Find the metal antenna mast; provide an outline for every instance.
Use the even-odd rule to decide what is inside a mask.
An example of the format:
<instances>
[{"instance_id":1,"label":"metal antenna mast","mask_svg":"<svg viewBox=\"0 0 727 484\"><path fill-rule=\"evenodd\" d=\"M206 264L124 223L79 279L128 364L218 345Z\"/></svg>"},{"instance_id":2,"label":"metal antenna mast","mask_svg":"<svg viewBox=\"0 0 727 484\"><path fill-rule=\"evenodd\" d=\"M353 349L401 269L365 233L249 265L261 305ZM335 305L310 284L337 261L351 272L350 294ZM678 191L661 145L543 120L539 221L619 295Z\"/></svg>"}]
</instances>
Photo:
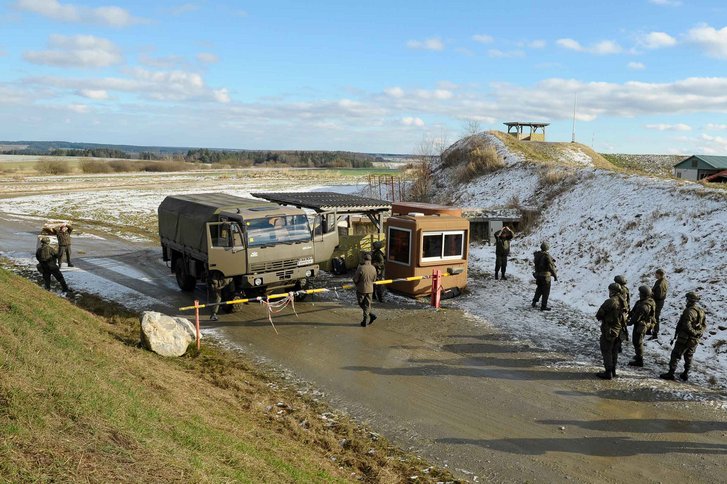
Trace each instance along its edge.
<instances>
[{"instance_id":1,"label":"metal antenna mast","mask_svg":"<svg viewBox=\"0 0 727 484\"><path fill-rule=\"evenodd\" d=\"M574 106L573 110L572 131L572 142L575 143L575 134L576 112L577 98L577 94L578 93L574 94Z\"/></svg>"}]
</instances>

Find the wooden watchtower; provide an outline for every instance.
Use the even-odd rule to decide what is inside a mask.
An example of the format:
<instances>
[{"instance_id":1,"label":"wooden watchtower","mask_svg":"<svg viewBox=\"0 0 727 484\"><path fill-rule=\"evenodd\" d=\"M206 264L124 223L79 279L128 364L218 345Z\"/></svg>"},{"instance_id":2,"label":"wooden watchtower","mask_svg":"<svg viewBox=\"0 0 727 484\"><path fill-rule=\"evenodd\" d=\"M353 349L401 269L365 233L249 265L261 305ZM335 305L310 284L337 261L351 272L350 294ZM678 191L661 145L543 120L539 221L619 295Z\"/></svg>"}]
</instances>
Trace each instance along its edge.
<instances>
[{"instance_id":1,"label":"wooden watchtower","mask_svg":"<svg viewBox=\"0 0 727 484\"><path fill-rule=\"evenodd\" d=\"M519 140L534 141L545 141L545 127L549 125L549 123L521 122L506 122L504 123L508 128L507 133L515 137ZM529 132L524 131L524 127L529 127Z\"/></svg>"}]
</instances>

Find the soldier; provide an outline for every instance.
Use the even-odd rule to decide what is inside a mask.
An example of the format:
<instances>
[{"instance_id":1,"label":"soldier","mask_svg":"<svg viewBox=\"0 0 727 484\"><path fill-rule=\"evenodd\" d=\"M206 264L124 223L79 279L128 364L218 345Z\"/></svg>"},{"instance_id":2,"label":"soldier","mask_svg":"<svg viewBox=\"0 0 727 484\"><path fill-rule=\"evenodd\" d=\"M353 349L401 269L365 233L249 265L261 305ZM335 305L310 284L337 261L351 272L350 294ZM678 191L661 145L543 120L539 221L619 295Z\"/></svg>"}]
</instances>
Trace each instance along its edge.
<instances>
[{"instance_id":1,"label":"soldier","mask_svg":"<svg viewBox=\"0 0 727 484\"><path fill-rule=\"evenodd\" d=\"M510 241L514 236L513 232L506 226L494 233L496 245L495 279L498 280L498 272L502 272L502 279L506 281L506 274L507 261L510 251Z\"/></svg>"},{"instance_id":2,"label":"soldier","mask_svg":"<svg viewBox=\"0 0 727 484\"><path fill-rule=\"evenodd\" d=\"M377 280L381 280L385 279L385 258L382 249L383 245L381 241L375 241L372 245L373 249L372 256L372 265L376 268L377 274ZM381 283L377 285L374 285L374 290L373 297L380 302L384 303L384 287Z\"/></svg>"},{"instance_id":3,"label":"soldier","mask_svg":"<svg viewBox=\"0 0 727 484\"><path fill-rule=\"evenodd\" d=\"M686 294L687 303L676 328L675 336L672 342L677 341L672 351L669 366L669 371L660 375L660 378L668 380L675 380L675 373L679 360L684 356L684 370L678 377L683 381L687 381L693 355L706 328L706 319L704 310L697 303L701 297L693 291Z\"/></svg>"},{"instance_id":4,"label":"soldier","mask_svg":"<svg viewBox=\"0 0 727 484\"><path fill-rule=\"evenodd\" d=\"M210 277L209 281L209 285L212 290L214 294L215 301L215 305L213 307L211 316L209 320L215 321L219 320L217 315L222 301L222 293L224 290L233 280L232 278L227 278L218 273L217 276Z\"/></svg>"},{"instance_id":5,"label":"soldier","mask_svg":"<svg viewBox=\"0 0 727 484\"><path fill-rule=\"evenodd\" d=\"M536 307L542 295L542 299L540 311L548 311L552 309L547 306L551 284L551 276L556 282L558 279L554 259L548 253L549 246L547 242L543 242L540 246L541 250L534 253L534 263L535 269L534 276L536 280L537 288L532 303L532 307Z\"/></svg>"},{"instance_id":6,"label":"soldier","mask_svg":"<svg viewBox=\"0 0 727 484\"><path fill-rule=\"evenodd\" d=\"M56 262L58 257L58 253L56 249L50 245L50 239L45 236L41 238L41 247L38 248L36 252L36 257L39 263L38 267L43 277L44 285L47 290L50 290L51 275L60 283L63 292L68 292L69 290L63 275L62 275Z\"/></svg>"},{"instance_id":7,"label":"soldier","mask_svg":"<svg viewBox=\"0 0 727 484\"><path fill-rule=\"evenodd\" d=\"M652 297L652 290L643 285L639 287L639 301L636 302L630 313L628 325L633 325L632 340L635 352L635 357L627 364L630 366L643 367L643 341L645 333L652 328L655 322L655 312L656 304Z\"/></svg>"},{"instance_id":8,"label":"soldier","mask_svg":"<svg viewBox=\"0 0 727 484\"><path fill-rule=\"evenodd\" d=\"M651 336L650 340L658 340L660 325L660 316L668 290L668 281L665 277L665 273L662 268L657 269L655 274L657 279L652 289L653 297L656 304L656 309L655 318L656 322L654 327L651 332Z\"/></svg>"},{"instance_id":9,"label":"soldier","mask_svg":"<svg viewBox=\"0 0 727 484\"><path fill-rule=\"evenodd\" d=\"M360 323L362 327L372 324L376 318L375 314L371 313L372 295L377 274L376 270L371 263L372 258L371 254L367 253L363 255L363 261L358 267L353 277L353 281L356 285L357 297L357 301L363 312L363 317Z\"/></svg>"},{"instance_id":10,"label":"soldier","mask_svg":"<svg viewBox=\"0 0 727 484\"><path fill-rule=\"evenodd\" d=\"M65 256L68 267L74 267L70 260L71 246L71 237L70 235L73 229L65 223L63 223L58 230L54 231L58 241L58 254L59 252L58 262L59 268L62 264L64 256Z\"/></svg>"},{"instance_id":11,"label":"soldier","mask_svg":"<svg viewBox=\"0 0 727 484\"><path fill-rule=\"evenodd\" d=\"M622 306L623 300L621 296L621 288L619 284L615 283L611 283L608 287L609 293L609 298L600 307L596 315L596 319L601 322L601 334L599 342L604 364L605 371L596 374L599 378L609 380L616 377L616 369L618 357L618 353L619 337L621 329L623 307Z\"/></svg>"},{"instance_id":12,"label":"soldier","mask_svg":"<svg viewBox=\"0 0 727 484\"><path fill-rule=\"evenodd\" d=\"M621 275L616 275L613 281L621 287L621 292L620 296L622 300L622 306L624 310L622 314L621 331L619 338L618 348L618 352L622 353L622 345L623 341L628 341L628 333L627 326L630 304L630 292L627 286L627 280L625 276Z\"/></svg>"}]
</instances>

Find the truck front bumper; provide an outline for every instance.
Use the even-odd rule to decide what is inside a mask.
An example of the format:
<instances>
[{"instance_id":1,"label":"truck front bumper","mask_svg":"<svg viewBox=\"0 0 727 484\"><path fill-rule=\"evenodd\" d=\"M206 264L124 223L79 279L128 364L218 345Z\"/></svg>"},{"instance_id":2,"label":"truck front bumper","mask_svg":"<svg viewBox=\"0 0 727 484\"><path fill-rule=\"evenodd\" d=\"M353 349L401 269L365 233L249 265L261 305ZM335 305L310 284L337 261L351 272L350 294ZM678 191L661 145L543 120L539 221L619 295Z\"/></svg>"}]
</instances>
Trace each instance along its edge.
<instances>
[{"instance_id":1,"label":"truck front bumper","mask_svg":"<svg viewBox=\"0 0 727 484\"><path fill-rule=\"evenodd\" d=\"M315 277L319 271L319 265L311 265L302 267L283 269L276 271L243 276L243 286L246 288L291 286L294 285L299 281Z\"/></svg>"}]
</instances>

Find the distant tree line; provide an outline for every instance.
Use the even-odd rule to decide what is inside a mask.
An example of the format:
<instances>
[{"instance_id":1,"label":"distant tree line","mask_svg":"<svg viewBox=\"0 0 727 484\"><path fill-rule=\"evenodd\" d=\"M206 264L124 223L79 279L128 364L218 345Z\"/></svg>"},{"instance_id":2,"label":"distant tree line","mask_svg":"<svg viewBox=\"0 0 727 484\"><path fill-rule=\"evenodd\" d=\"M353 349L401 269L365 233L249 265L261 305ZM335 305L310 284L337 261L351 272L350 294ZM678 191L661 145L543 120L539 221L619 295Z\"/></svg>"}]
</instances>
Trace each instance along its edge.
<instances>
[{"instance_id":1,"label":"distant tree line","mask_svg":"<svg viewBox=\"0 0 727 484\"><path fill-rule=\"evenodd\" d=\"M384 161L381 158L366 154L339 151L230 151L210 150L206 149L189 149L185 157L185 161L207 163L221 163L239 166L254 166L281 165L299 167L322 168L370 168L373 161Z\"/></svg>"}]
</instances>

